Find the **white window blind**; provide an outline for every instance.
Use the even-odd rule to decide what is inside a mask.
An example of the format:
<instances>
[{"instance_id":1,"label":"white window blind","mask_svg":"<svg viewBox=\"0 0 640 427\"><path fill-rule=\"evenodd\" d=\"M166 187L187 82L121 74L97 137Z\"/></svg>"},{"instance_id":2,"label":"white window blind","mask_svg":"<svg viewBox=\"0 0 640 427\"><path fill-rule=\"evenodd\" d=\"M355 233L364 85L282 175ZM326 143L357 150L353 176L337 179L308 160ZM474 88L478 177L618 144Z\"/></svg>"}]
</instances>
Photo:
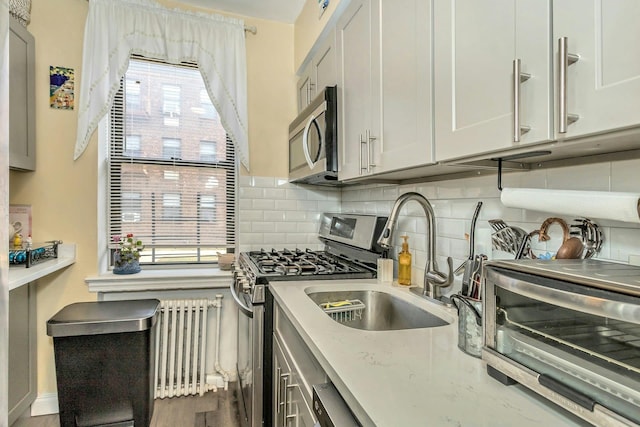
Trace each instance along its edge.
<instances>
[{"instance_id":1,"label":"white window blind","mask_svg":"<svg viewBox=\"0 0 640 427\"><path fill-rule=\"evenodd\" d=\"M144 264L206 263L217 261L217 253L233 252L235 247L235 203L236 167L233 144L227 137L218 115L209 113L214 107L202 94L207 92L197 67L169 64L137 58L132 58L110 113L109 171L108 190L108 227L110 248L115 249L112 237L132 233L146 246L140 260Z\"/></svg>"}]
</instances>

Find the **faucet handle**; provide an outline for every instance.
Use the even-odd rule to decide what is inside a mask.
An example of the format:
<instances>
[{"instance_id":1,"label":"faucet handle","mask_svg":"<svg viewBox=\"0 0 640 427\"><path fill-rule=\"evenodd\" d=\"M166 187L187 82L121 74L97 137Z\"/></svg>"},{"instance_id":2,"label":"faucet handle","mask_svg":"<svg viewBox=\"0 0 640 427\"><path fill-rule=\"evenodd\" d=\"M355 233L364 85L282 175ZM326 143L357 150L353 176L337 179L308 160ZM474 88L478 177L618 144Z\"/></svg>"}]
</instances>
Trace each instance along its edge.
<instances>
[{"instance_id":1,"label":"faucet handle","mask_svg":"<svg viewBox=\"0 0 640 427\"><path fill-rule=\"evenodd\" d=\"M453 262L452 257L447 257L448 270L448 274L445 283L441 286L443 287L447 287L451 285L453 281L454 274L453 267Z\"/></svg>"},{"instance_id":2,"label":"faucet handle","mask_svg":"<svg viewBox=\"0 0 640 427\"><path fill-rule=\"evenodd\" d=\"M451 257L447 257L448 270L448 274L443 273L437 270L437 265L436 267L434 263L434 269L425 272L425 277L428 282L438 287L448 287L453 281L453 275L454 277L453 268L453 261Z\"/></svg>"}]
</instances>

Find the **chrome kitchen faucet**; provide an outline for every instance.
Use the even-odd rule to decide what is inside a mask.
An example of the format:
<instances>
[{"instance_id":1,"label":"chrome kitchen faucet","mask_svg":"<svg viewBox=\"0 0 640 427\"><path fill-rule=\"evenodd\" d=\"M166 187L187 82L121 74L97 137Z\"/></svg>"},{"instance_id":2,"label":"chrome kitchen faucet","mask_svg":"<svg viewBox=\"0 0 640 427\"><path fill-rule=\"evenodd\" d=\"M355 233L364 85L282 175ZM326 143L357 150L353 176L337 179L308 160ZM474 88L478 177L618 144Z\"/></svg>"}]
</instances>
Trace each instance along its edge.
<instances>
[{"instance_id":1,"label":"chrome kitchen faucet","mask_svg":"<svg viewBox=\"0 0 640 427\"><path fill-rule=\"evenodd\" d=\"M377 243L388 250L392 246L391 242L393 234L400 211L406 202L413 200L417 201L423 209L427 220L427 241L428 253L424 276L424 287L419 295L435 300L442 301L441 289L450 286L453 280L453 262L451 257L447 257L448 269L448 275L439 271L438 270L435 258L436 239L435 228L435 215L432 207L429 201L421 194L414 192L408 192L398 197L394 205Z\"/></svg>"}]
</instances>

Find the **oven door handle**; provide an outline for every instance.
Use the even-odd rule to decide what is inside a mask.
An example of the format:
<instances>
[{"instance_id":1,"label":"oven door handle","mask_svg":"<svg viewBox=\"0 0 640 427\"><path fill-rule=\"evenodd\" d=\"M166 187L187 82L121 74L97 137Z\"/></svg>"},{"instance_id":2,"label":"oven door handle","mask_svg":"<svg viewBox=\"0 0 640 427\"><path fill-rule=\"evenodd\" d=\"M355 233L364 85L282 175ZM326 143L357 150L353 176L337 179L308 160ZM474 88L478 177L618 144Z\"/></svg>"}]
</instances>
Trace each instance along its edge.
<instances>
[{"instance_id":1,"label":"oven door handle","mask_svg":"<svg viewBox=\"0 0 640 427\"><path fill-rule=\"evenodd\" d=\"M236 282L232 283L230 287L230 291L232 296L239 308L241 312L242 312L247 316L250 318L253 318L253 312L250 307L249 307L243 302L242 301L237 292L235 288L235 283Z\"/></svg>"}]
</instances>

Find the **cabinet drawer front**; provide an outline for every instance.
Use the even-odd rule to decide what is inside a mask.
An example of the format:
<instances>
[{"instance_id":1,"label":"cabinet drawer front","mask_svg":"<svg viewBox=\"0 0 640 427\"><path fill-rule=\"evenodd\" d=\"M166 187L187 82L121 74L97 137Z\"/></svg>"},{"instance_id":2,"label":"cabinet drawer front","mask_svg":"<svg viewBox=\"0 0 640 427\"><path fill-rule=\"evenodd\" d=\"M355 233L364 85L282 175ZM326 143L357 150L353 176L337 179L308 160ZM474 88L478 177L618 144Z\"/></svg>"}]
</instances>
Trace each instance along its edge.
<instances>
[{"instance_id":1,"label":"cabinet drawer front","mask_svg":"<svg viewBox=\"0 0 640 427\"><path fill-rule=\"evenodd\" d=\"M328 378L323 369L301 337L296 330L294 326L286 317L279 307L276 307L275 311L274 330L291 367L293 377L297 379L301 390L308 402L312 402L312 385L319 384L327 382Z\"/></svg>"}]
</instances>

